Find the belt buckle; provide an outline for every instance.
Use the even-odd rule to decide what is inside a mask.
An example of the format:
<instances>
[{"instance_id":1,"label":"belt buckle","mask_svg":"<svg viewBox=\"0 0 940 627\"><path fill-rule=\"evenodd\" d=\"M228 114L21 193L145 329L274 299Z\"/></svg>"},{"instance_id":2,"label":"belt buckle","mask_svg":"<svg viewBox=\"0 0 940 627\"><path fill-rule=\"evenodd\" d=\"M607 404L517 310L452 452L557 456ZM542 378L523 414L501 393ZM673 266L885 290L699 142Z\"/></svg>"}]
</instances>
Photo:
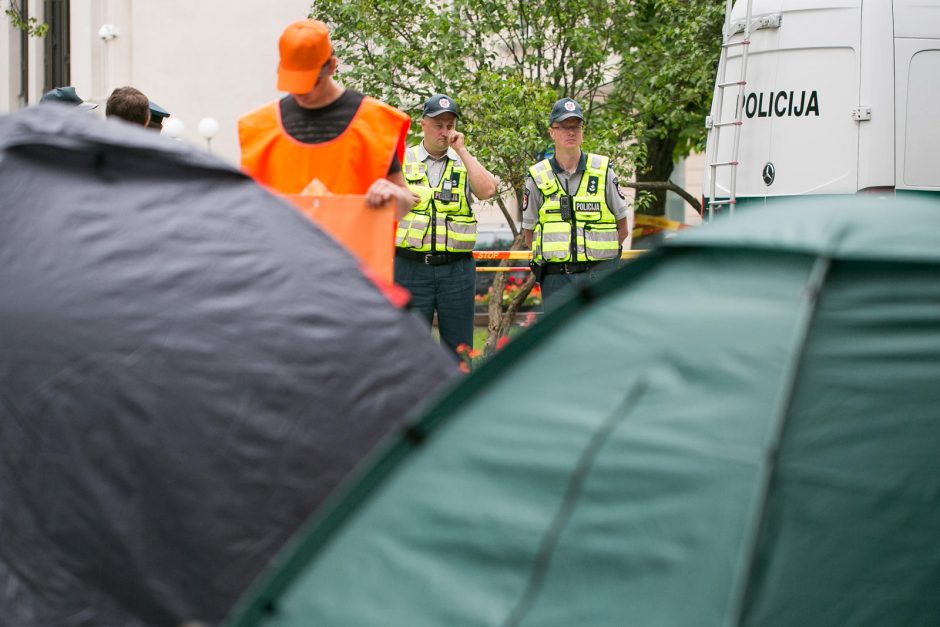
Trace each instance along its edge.
<instances>
[{"instance_id":1,"label":"belt buckle","mask_svg":"<svg viewBox=\"0 0 940 627\"><path fill-rule=\"evenodd\" d=\"M431 265L431 261L432 253L426 253L424 259L424 264L427 265Z\"/></svg>"}]
</instances>

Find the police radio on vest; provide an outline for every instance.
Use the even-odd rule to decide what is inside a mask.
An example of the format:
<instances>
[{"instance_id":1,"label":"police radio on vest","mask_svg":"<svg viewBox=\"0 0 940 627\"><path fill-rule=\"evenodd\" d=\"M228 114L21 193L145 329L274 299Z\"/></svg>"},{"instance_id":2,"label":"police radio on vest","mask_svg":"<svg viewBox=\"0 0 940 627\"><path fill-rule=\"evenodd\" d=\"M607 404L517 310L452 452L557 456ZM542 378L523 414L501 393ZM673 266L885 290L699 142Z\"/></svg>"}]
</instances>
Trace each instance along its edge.
<instances>
[{"instance_id":1,"label":"police radio on vest","mask_svg":"<svg viewBox=\"0 0 940 627\"><path fill-rule=\"evenodd\" d=\"M707 202L714 192L714 211L727 211L732 193L738 208L757 205L785 195L854 194L865 189L892 194L934 192L940 209L940 127L936 115L940 86L940 1L902 0L737 0L731 9L727 36L715 38L715 50L721 49L722 60L715 83L706 154L704 189ZM750 27L744 29L750 7Z\"/></svg>"}]
</instances>

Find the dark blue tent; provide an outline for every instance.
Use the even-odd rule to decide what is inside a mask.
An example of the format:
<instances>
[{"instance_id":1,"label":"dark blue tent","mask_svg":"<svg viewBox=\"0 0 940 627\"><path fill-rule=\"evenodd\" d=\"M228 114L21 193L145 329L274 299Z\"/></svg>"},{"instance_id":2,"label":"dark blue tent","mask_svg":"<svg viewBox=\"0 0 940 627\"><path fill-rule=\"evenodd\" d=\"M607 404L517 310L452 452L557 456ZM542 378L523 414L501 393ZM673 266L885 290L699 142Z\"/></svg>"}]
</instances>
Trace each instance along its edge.
<instances>
[{"instance_id":1,"label":"dark blue tent","mask_svg":"<svg viewBox=\"0 0 940 627\"><path fill-rule=\"evenodd\" d=\"M146 130L95 118L65 107L38 106L0 121L0 625L175 625L189 619L217 623L281 545L370 448L432 390L456 371L454 364L411 316L391 306L342 248L295 211L222 162Z\"/></svg>"}]
</instances>

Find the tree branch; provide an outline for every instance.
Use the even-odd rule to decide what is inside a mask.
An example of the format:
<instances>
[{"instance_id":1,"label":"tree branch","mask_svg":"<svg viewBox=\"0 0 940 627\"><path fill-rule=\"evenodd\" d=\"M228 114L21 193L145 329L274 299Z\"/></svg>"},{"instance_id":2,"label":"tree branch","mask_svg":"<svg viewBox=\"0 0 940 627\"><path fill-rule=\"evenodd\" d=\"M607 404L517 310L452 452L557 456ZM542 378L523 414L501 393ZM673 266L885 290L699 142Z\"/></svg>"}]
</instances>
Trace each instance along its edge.
<instances>
[{"instance_id":1,"label":"tree branch","mask_svg":"<svg viewBox=\"0 0 940 627\"><path fill-rule=\"evenodd\" d=\"M702 206L698 199L694 198L689 192L670 181L658 181L630 182L622 181L618 184L628 187L640 190L664 190L674 192L690 204L697 213L702 214Z\"/></svg>"},{"instance_id":2,"label":"tree branch","mask_svg":"<svg viewBox=\"0 0 940 627\"><path fill-rule=\"evenodd\" d=\"M499 194L496 198L496 202L504 216L512 232L514 240L519 236L518 229L505 204L505 200Z\"/></svg>"}]
</instances>

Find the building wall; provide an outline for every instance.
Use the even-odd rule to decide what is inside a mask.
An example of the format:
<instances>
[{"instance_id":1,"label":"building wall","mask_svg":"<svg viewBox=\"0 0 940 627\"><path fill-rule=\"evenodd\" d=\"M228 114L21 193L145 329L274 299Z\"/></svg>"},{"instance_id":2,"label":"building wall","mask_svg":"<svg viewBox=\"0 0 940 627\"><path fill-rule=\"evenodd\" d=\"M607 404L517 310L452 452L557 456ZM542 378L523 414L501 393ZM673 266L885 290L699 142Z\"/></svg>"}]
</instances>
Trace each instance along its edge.
<instances>
[{"instance_id":1,"label":"building wall","mask_svg":"<svg viewBox=\"0 0 940 627\"><path fill-rule=\"evenodd\" d=\"M211 146L213 152L233 164L238 163L237 117L279 96L275 86L279 35L288 23L306 17L311 0L274 0L263 3L233 2L229 0L71 0L71 81L82 98L103 104L114 87L134 85L184 123L183 140L205 147L207 143L197 134L198 121L209 116L217 119L221 127ZM21 108L17 98L19 79L19 58L7 51L18 51L19 35L4 17L0 31L0 114ZM30 41L30 102L37 102L42 93L43 69L41 40ZM118 36L107 42L98 35L104 24L114 24ZM42 18L42 0L31 0L31 15Z\"/></svg>"},{"instance_id":2,"label":"building wall","mask_svg":"<svg viewBox=\"0 0 940 627\"><path fill-rule=\"evenodd\" d=\"M3 16L0 20L0 60L0 99L0 113L5 113L15 109L18 101L18 87L19 83L18 76L20 64L20 52L18 31L14 30L8 19Z\"/></svg>"},{"instance_id":3,"label":"building wall","mask_svg":"<svg viewBox=\"0 0 940 627\"><path fill-rule=\"evenodd\" d=\"M21 32L13 27L8 17L4 14L0 14L0 113L7 113L16 110L22 106L28 94L29 102L37 102L42 93L43 71L43 43L41 39L31 37L28 43L28 53L30 57L30 73L24 90L20 74L21 61L20 44ZM42 17L42 0L28 0L28 16ZM0 7L6 9L9 3L2 1Z\"/></svg>"}]
</instances>

